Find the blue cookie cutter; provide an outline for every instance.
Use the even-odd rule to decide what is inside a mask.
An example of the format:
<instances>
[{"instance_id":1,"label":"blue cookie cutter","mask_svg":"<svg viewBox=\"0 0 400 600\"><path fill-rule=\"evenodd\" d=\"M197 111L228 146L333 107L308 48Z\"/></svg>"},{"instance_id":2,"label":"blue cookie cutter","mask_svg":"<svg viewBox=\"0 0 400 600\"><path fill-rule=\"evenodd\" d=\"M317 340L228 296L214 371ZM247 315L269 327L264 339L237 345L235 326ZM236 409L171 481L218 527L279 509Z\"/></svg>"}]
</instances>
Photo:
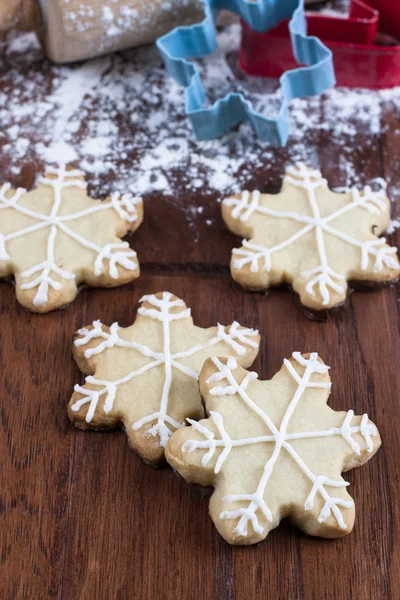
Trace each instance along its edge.
<instances>
[{"instance_id":1,"label":"blue cookie cutter","mask_svg":"<svg viewBox=\"0 0 400 600\"><path fill-rule=\"evenodd\" d=\"M169 73L178 83L186 88L186 113L191 122L197 139L206 140L219 137L232 127L240 123L249 121L260 138L276 146L285 146L289 135L289 105L292 99L319 94L335 84L335 78L331 51L317 38L307 36L303 0L203 0L205 4L205 20L192 26L178 27L157 40L157 45ZM284 73L280 79L282 98L281 106L276 117L269 118L256 111L250 102L239 93L231 93L216 101L211 107L206 107L207 99L197 67L188 60L202 57L213 53L217 47L216 20L219 12L225 9L237 14L254 30L264 32L275 27L283 20L291 18L289 25L294 56L299 64L307 65Z\"/></svg>"}]
</instances>

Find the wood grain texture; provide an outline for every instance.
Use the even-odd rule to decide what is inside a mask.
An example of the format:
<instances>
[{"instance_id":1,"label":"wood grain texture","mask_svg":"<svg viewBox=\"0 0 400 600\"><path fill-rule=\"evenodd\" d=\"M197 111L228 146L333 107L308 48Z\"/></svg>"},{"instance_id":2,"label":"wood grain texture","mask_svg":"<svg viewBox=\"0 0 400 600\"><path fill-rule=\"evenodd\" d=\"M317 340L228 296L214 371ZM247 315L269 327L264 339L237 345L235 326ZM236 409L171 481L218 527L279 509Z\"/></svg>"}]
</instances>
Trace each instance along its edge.
<instances>
[{"instance_id":1,"label":"wood grain texture","mask_svg":"<svg viewBox=\"0 0 400 600\"><path fill-rule=\"evenodd\" d=\"M180 206L199 201L183 192L172 205L156 193L145 198L146 221L132 239L142 265L142 276L134 284L114 290L82 289L75 302L64 310L41 316L31 314L17 304L13 287L7 282L0 283L0 597L6 600L21 599L108 600L149 599L241 600L259 597L287 600L343 600L398 599L400 586L400 493L399 380L400 351L398 298L395 288L351 295L345 310L325 324L308 321L295 295L286 290L271 290L267 295L246 293L231 280L228 267L231 249L238 241L223 227L217 195L201 198L205 212L191 229ZM237 319L261 330L264 344L254 367L263 379L270 378L292 351L317 351L332 368L333 389L329 405L340 411L352 407L358 415L366 411L379 428L384 446L367 465L346 474L358 510L353 533L340 541L309 538L285 522L257 547L231 547L220 538L208 516L208 499L179 479L170 469L153 470L129 449L124 432L100 433L76 431L68 421L66 408L73 386L82 377L72 358L71 345L74 330L96 318L126 327L133 322L140 295L167 289L185 299L198 325L204 327ZM313 156L332 185L343 185L346 176L339 167L342 154L350 156L365 181L383 175L396 189L400 185L398 131L399 116L394 107L387 107L380 136L351 138L345 151L328 132L309 141ZM287 157L286 150L277 150L275 163L253 173L248 186L277 192ZM28 165L17 183L27 185L37 165ZM9 165L0 161L0 178L7 177ZM324 101L319 104L323 117Z\"/></svg>"},{"instance_id":2,"label":"wood grain texture","mask_svg":"<svg viewBox=\"0 0 400 600\"><path fill-rule=\"evenodd\" d=\"M368 294L353 294L347 310L326 324L307 321L293 294L274 290L267 296L245 294L225 276L143 275L135 285L111 291L83 290L74 306L47 316L33 316L16 306L11 286L1 285L1 360L4 385L1 396L1 470L2 582L6 581L5 598L210 598L252 598L261 587L271 598L351 598L355 587L359 598L395 598L398 573L398 504L399 478L395 455L399 449L397 425L399 339L393 323L397 311L395 289ZM128 449L125 434L76 432L67 419L65 407L74 383L81 377L70 356L71 335L78 325L100 316L107 324L117 319L124 327L133 321L138 300L142 294L168 288L185 299L201 327L238 318L262 329L265 343L254 368L264 377L270 377L294 349L318 351L332 367L333 389L330 405L338 410L353 407L358 414L366 411L379 426L384 443L382 451L368 465L347 475L358 511L354 532L344 540L330 541L308 538L291 526L284 523L257 548L231 548L217 534L207 513L207 500L168 469L152 470Z\"/></svg>"}]
</instances>

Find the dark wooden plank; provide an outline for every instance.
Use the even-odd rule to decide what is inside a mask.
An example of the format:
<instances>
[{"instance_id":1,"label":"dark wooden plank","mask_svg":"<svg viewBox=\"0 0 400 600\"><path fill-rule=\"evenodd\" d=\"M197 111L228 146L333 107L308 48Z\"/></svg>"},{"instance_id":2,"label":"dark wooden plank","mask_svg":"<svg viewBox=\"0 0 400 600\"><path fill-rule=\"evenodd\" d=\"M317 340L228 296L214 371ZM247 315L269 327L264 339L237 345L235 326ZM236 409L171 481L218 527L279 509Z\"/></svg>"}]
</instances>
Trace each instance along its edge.
<instances>
[{"instance_id":1,"label":"dark wooden plank","mask_svg":"<svg viewBox=\"0 0 400 600\"><path fill-rule=\"evenodd\" d=\"M1 427L0 444L0 509L1 547L0 573L3 598L58 598L61 587L68 522L75 435L65 417L65 396L68 392L75 367L70 360L71 331L84 319L84 299L76 310L44 316L33 316L15 303L15 291L10 284L0 286L0 358L1 371L0 416Z\"/></svg>"}]
</instances>

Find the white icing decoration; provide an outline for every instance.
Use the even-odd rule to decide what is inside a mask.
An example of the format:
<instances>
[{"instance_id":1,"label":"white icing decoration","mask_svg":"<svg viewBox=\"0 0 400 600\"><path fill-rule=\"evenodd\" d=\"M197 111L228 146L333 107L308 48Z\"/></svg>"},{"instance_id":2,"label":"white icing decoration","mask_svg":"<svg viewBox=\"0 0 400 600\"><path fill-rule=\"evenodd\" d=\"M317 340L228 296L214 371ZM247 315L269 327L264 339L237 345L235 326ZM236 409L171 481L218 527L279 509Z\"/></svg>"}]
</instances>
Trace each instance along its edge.
<instances>
[{"instance_id":1,"label":"white icing decoration","mask_svg":"<svg viewBox=\"0 0 400 600\"><path fill-rule=\"evenodd\" d=\"M5 246L5 237L4 235L0 233L0 261L6 261L10 259L10 257L7 252Z\"/></svg>"},{"instance_id":2,"label":"white icing decoration","mask_svg":"<svg viewBox=\"0 0 400 600\"><path fill-rule=\"evenodd\" d=\"M77 276L57 266L54 255L57 232L59 230L80 244L96 253L94 268L95 276L100 276L104 271L104 261L109 260L109 273L113 279L118 279L118 273L117 264L132 272L138 267L131 259L136 257L136 253L130 248L128 243L107 244L103 247L85 238L70 228L67 223L84 217L100 211L115 210L120 217L131 224L137 220L137 211L136 206L141 203L141 198L133 198L129 193L122 196L118 193L114 193L109 202L98 203L93 207L74 213L62 216L58 215L62 200L62 194L63 190L70 187L87 188L87 183L80 179L84 174L78 170L67 170L65 165L61 165L57 168L47 167L46 174L55 175L55 180L47 177L42 178L40 184L52 187L54 194L54 201L50 216L28 209L17 202L28 192L24 189L19 188L11 198L7 198L6 194L12 188L8 182L0 188L0 209L13 209L18 212L34 219L39 223L5 235L0 233L0 261L11 260L6 250L6 243L11 240L40 230L44 228L49 228L46 260L24 271L20 274L22 278L29 278L33 275L38 275L34 280L19 285L22 290L38 288L33 302L35 306L39 307L47 303L49 299L49 289L62 290L62 282L54 279L55 274L62 280L74 280Z\"/></svg>"},{"instance_id":3,"label":"white icing decoration","mask_svg":"<svg viewBox=\"0 0 400 600\"><path fill-rule=\"evenodd\" d=\"M169 395L173 379L173 369L177 369L189 377L198 380L199 373L192 370L179 362L180 359L187 358L206 348L214 346L222 341L230 349L238 355L244 355L247 347L258 348L258 344L251 338L259 334L256 330L244 328L239 330L240 325L235 321L228 329L218 324L217 335L204 344L198 344L187 350L175 353L171 353L170 323L177 320L185 319L191 317L191 312L188 308L175 313L171 311L176 308L183 307L185 303L180 299L172 299L172 293L164 292L161 299L152 294L141 298L140 303L148 302L154 308L140 307L138 313L142 316L162 322L163 332L163 352L155 352L146 346L133 341L127 341L121 338L118 333L119 329L118 322L111 325L109 332L104 331L100 321L94 321L92 329L83 328L78 332L81 338L74 342L77 347L85 346L93 340L102 340L96 347L86 349L84 356L88 359L110 348L119 347L128 348L138 352L152 361L140 369L129 373L123 378L110 382L101 381L91 377L86 377L86 382L101 387L97 390L88 390L78 385L75 386L75 391L84 394L84 397L71 406L72 410L77 411L85 404L89 404L89 409L86 415L86 421L90 423L95 413L99 398L106 395L104 410L107 414L112 408L118 387L141 375L148 370L163 365L164 371L164 383L158 411L148 415L132 424L133 430L138 430L148 423L154 423L145 433L160 437L160 445L164 447L172 432L170 425L176 430L186 424L178 422L168 414Z\"/></svg>"},{"instance_id":4,"label":"white icing decoration","mask_svg":"<svg viewBox=\"0 0 400 600\"><path fill-rule=\"evenodd\" d=\"M136 264L129 259L138 256L129 246L127 242L108 244L101 249L95 261L94 272L96 276L100 276L104 271L104 261L105 259L109 260L109 273L113 279L118 279L119 276L117 266L118 264L128 270L132 271L138 268ZM121 250L130 249L127 251L121 251Z\"/></svg>"},{"instance_id":5,"label":"white icing decoration","mask_svg":"<svg viewBox=\"0 0 400 600\"><path fill-rule=\"evenodd\" d=\"M370 259L374 257L373 272L381 272L385 266L391 269L398 269L398 262L393 257L397 252L397 248L385 246L386 238L374 240L360 241L330 226L331 221L357 207L362 208L379 216L386 208L385 196L383 192L373 192L370 186L365 187L362 194L354 187L349 190L352 196L352 202L323 218L321 217L315 191L320 188L327 187L327 182L318 170L309 170L302 162L293 167L288 167L284 182L306 190L309 203L312 210L312 217L294 212L276 211L260 205L260 192L256 191L251 194L247 191L243 192L241 198L226 198L223 205L234 207L231 213L233 218L246 223L254 213L268 217L287 219L305 225L302 229L274 247L268 248L242 240L243 248L234 249L232 253L235 258L233 262L235 268L241 269L249 263L251 272L258 272L263 259L266 272L271 271L271 255L289 246L311 231L315 231L319 263L314 269L304 271L300 274L308 280L305 290L314 297L317 286L325 306L330 302L330 289L342 294L345 290L343 275L332 270L328 263L325 246L324 233L328 233L349 244L360 249L361 257L361 268L364 272L369 268Z\"/></svg>"},{"instance_id":6,"label":"white icing decoration","mask_svg":"<svg viewBox=\"0 0 400 600\"><path fill-rule=\"evenodd\" d=\"M138 197L134 197L130 194L125 194L121 196L121 193L116 192L111 196L111 200L113 207L121 218L126 221L130 223L136 222L138 217L137 212L136 206L142 204L142 199Z\"/></svg>"},{"instance_id":7,"label":"white icing decoration","mask_svg":"<svg viewBox=\"0 0 400 600\"><path fill-rule=\"evenodd\" d=\"M326 501L317 520L323 524L332 512L340 527L346 530L346 525L339 507L351 508L354 501L331 497L325 487L344 487L349 484L343 480L335 481L321 475L316 475L310 470L289 442L293 440L337 436L341 436L349 445L356 455L360 455L361 451L360 445L353 439L353 434L359 434L364 438L368 453L373 451L373 436L378 435L375 426L368 421L368 416L364 414L359 426L350 425L355 413L351 409L347 413L341 427L335 427L321 431L309 431L294 433L287 433L289 421L305 390L312 388L330 389L331 382L310 382L311 374L326 374L330 368L318 361L318 353L312 353L309 359L305 359L300 353L294 352L293 357L305 370L301 377L290 362L285 359L284 363L291 376L297 384L297 388L288 406L278 429L265 411L256 404L246 392L249 382L258 376L254 373L249 373L239 385L232 373L238 366L234 358L229 358L226 365L217 358L212 359L218 370L208 378L207 383L224 382L224 386L212 386L209 393L216 396L237 395L256 414L262 419L271 434L249 438L231 439L224 426L223 418L217 411L211 411L210 415L217 428L220 438L216 439L214 434L203 424L187 419L194 429L205 437L200 440L187 440L182 447L182 452L192 452L198 449L207 450L202 459L202 465L206 467L218 449L222 449L214 468L214 473L218 474L223 464L233 448L265 443L274 443L275 447L271 457L264 466L264 471L255 492L228 495L223 500L230 502L248 502L248 506L232 511L223 511L220 515L221 519L240 519L234 531L237 536L246 536L249 522L253 525L253 530L261 535L265 531L258 521L257 510L261 512L270 523L274 518L264 500L264 493L273 469L283 448L290 454L301 470L312 483L312 488L304 504L304 510L311 510L317 493Z\"/></svg>"}]
</instances>

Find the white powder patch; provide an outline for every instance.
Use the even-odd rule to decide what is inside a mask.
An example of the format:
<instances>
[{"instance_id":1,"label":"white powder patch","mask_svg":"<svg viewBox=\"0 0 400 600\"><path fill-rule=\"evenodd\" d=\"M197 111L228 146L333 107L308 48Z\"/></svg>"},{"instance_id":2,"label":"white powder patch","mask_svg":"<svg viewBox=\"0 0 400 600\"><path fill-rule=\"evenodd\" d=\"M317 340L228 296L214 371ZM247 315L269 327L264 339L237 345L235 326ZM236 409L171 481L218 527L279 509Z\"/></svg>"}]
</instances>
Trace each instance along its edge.
<instances>
[{"instance_id":1,"label":"white powder patch","mask_svg":"<svg viewBox=\"0 0 400 600\"><path fill-rule=\"evenodd\" d=\"M20 158L24 157L26 153L30 143L28 139L24 138L18 138L16 142L15 147L16 153L18 158Z\"/></svg>"},{"instance_id":2,"label":"white powder patch","mask_svg":"<svg viewBox=\"0 0 400 600\"><path fill-rule=\"evenodd\" d=\"M102 16L103 22L109 23L113 21L114 17L114 15L110 7L109 6L106 6L102 7Z\"/></svg>"},{"instance_id":3,"label":"white powder patch","mask_svg":"<svg viewBox=\"0 0 400 600\"><path fill-rule=\"evenodd\" d=\"M54 162L63 162L65 158L62 153L64 149L70 160L76 160L76 151L71 147L67 149L67 143L70 138L70 134L79 129L81 123L77 120L72 122L72 131L71 128L71 120L81 105L86 95L92 93L100 83L102 75L110 65L110 58L99 59L85 63L73 70L68 67L60 67L57 74L60 79L60 84L52 95L48 99L48 103L55 107L52 113L52 118L56 121L52 124L54 128L52 142L45 154L47 161ZM70 158L75 154L75 158Z\"/></svg>"},{"instance_id":4,"label":"white powder patch","mask_svg":"<svg viewBox=\"0 0 400 600\"><path fill-rule=\"evenodd\" d=\"M40 43L37 36L34 32L30 32L19 35L10 41L7 47L7 54L19 53L23 53L34 50L40 50Z\"/></svg>"},{"instance_id":5,"label":"white powder patch","mask_svg":"<svg viewBox=\"0 0 400 600\"><path fill-rule=\"evenodd\" d=\"M99 158L107 155L110 151L110 138L103 136L99 136L94 138L90 138L83 141L81 145L81 152L84 154Z\"/></svg>"},{"instance_id":6,"label":"white powder patch","mask_svg":"<svg viewBox=\"0 0 400 600\"><path fill-rule=\"evenodd\" d=\"M50 146L47 147L40 143L36 145L36 150L39 155L49 164L54 163L60 164L64 163L66 164L78 160L78 155L74 148L65 141L62 140L52 142Z\"/></svg>"}]
</instances>

